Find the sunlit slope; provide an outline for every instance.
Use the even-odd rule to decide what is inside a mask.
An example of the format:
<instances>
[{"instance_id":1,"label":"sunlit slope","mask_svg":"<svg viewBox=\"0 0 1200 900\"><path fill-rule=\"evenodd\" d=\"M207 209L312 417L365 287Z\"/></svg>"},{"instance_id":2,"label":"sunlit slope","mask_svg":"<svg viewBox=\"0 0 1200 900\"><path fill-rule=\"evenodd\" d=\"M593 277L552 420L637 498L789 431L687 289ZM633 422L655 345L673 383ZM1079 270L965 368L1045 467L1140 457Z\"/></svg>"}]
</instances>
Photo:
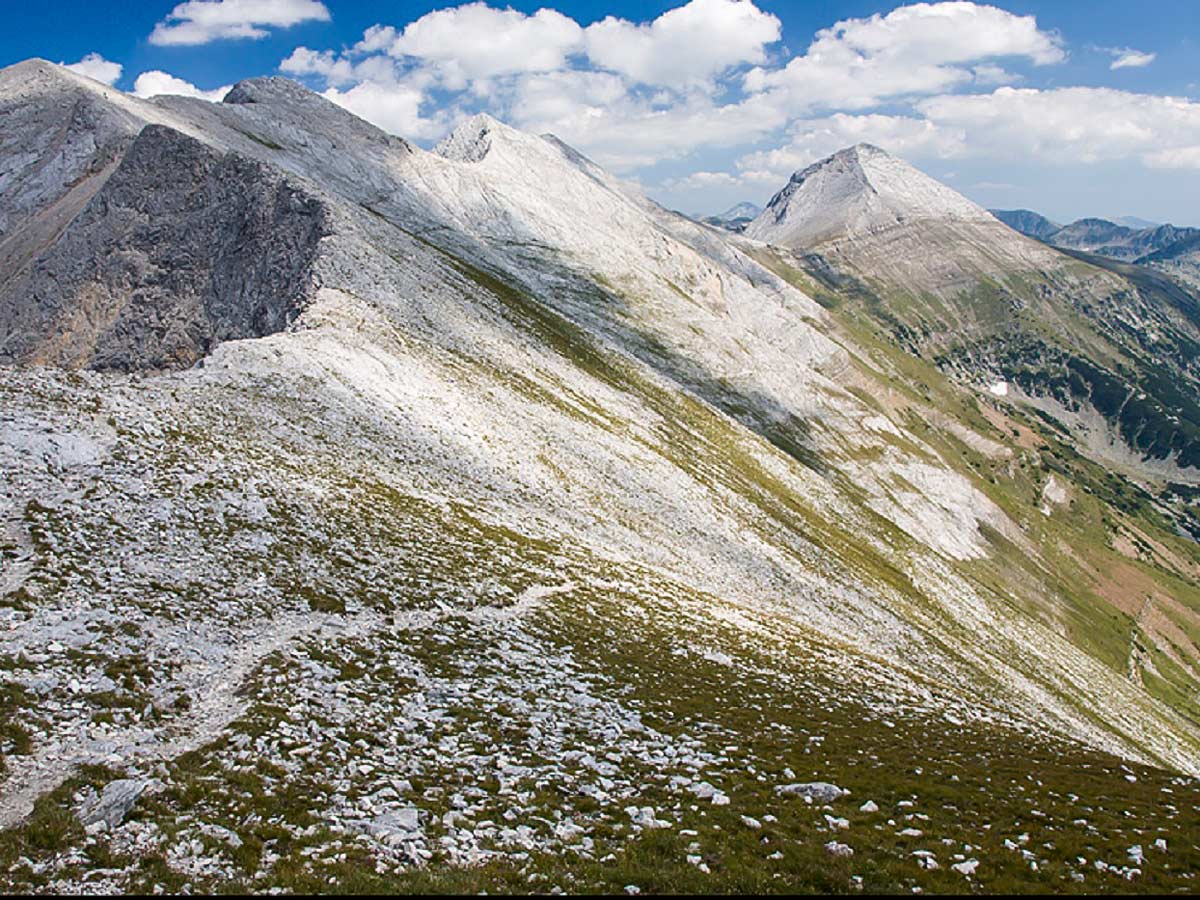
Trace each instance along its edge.
<instances>
[{"instance_id":1,"label":"sunlit slope","mask_svg":"<svg viewBox=\"0 0 1200 900\"><path fill-rule=\"evenodd\" d=\"M888 735L901 717L949 714L962 730L956 753L1033 733L1057 756L1107 767L1104 791L1123 779L1111 754L1191 773L1198 765L1194 689L1195 554L1151 515L1125 511L1097 471L1050 433L992 407L812 298L821 289L771 256L657 208L554 139L526 135L486 119L469 121L435 154L388 136L289 82L273 79L240 84L221 105L171 98L120 107L143 120L114 169L34 264L49 265L61 241L86 240L100 261L153 258L137 216L100 228L93 203L136 209L135 184L186 211L206 187L172 165L258 166L280 194L241 216L320 214L315 241L297 241L302 275L281 323L207 344L197 366L95 363L76 370L34 367L20 355L5 370L0 450L12 486L4 498L6 655L4 825L14 824L73 772L102 785L99 763L140 779L168 760L165 789L136 813L161 829L162 882L187 869L167 849L195 823L238 823L260 846L196 876L203 885L317 877L305 849L375 809L416 808L425 851L442 846L450 771L404 769L401 734L437 747L454 773L514 780L508 749L526 738L488 731L511 714L547 767L514 791L535 794L590 740L617 745L634 711L683 702L669 676L701 677L674 642L690 632L715 666L753 654L764 627L790 642L745 702L766 707L794 688L804 712L780 722L793 731L839 688L852 709L837 730L861 712L877 757L900 758ZM696 737L688 761L746 741L757 769L784 751L749 718ZM1120 560L1161 595L1146 614L1126 608L1076 572L1110 572ZM41 348L111 282L86 272L59 294L62 312L28 337ZM515 801L513 814L538 852L554 852L566 838L539 830L554 804L540 794ZM195 258L248 288L263 286L253 262L206 241ZM57 852L83 838L64 824L57 843L9 831L19 854ZM646 769L668 770L680 732L654 726ZM53 98L95 90L40 66L37 84ZM633 803L649 782L618 767L608 797ZM189 151L137 169L139 142L173 142ZM817 769L850 774L849 738L831 742ZM532 718L528 685L557 702L553 722ZM602 657L599 635L618 622L622 660ZM277 813L235 805L279 791L287 798ZM475 862L458 832L438 862ZM661 783L684 818L691 782ZM701 721L720 722L722 689L712 686ZM367 850L387 868L387 839L368 831ZM149 305L175 314L177 294L161 292ZM479 796L470 800L476 824L494 812ZM190 234L189 218L172 213L162 220ZM64 188L42 171L45 197ZM493 863L513 865L516 840ZM467 732L492 742L476 755ZM223 307L197 307L224 323Z\"/></svg>"}]
</instances>

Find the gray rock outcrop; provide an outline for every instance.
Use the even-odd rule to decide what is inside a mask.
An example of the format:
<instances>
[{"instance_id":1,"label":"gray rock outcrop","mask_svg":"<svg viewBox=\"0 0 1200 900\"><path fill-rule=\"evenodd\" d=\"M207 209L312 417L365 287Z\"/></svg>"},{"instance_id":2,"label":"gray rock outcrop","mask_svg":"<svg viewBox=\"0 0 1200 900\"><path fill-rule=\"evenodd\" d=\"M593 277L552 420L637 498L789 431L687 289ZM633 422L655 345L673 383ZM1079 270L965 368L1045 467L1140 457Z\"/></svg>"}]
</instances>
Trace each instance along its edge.
<instances>
[{"instance_id":1,"label":"gray rock outcrop","mask_svg":"<svg viewBox=\"0 0 1200 900\"><path fill-rule=\"evenodd\" d=\"M811 783L797 783L785 785L776 788L776 792L783 796L792 796L809 797L813 802L821 804L830 803L840 798L844 792L839 786L825 782L813 782Z\"/></svg>"},{"instance_id":2,"label":"gray rock outcrop","mask_svg":"<svg viewBox=\"0 0 1200 900\"><path fill-rule=\"evenodd\" d=\"M264 336L284 329L297 316L309 294L316 247L329 228L324 206L273 168L235 153L224 154L170 128L152 124L142 130L110 178L55 243L19 277L6 285L0 300L0 360L122 370L189 367L223 340Z\"/></svg>"},{"instance_id":3,"label":"gray rock outcrop","mask_svg":"<svg viewBox=\"0 0 1200 900\"><path fill-rule=\"evenodd\" d=\"M118 779L107 784L98 795L94 795L83 803L78 813L79 820L85 827L94 826L101 822L110 828L120 825L147 788L147 782L135 779Z\"/></svg>"}]
</instances>

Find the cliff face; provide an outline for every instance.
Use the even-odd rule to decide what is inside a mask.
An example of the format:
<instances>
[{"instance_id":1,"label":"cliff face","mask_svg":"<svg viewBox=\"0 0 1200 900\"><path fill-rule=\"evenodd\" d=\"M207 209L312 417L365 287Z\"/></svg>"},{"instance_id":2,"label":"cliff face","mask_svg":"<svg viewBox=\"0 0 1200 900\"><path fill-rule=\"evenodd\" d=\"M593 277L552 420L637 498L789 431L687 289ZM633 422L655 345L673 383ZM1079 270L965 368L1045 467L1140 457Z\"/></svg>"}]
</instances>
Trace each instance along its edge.
<instances>
[{"instance_id":1,"label":"cliff face","mask_svg":"<svg viewBox=\"0 0 1200 900\"><path fill-rule=\"evenodd\" d=\"M188 367L222 340L265 336L285 328L305 304L317 246L328 226L323 205L262 163L231 153L223 154L165 126L149 125L139 135L114 173L52 247L6 288L0 307L0 331L4 359L123 370Z\"/></svg>"}]
</instances>

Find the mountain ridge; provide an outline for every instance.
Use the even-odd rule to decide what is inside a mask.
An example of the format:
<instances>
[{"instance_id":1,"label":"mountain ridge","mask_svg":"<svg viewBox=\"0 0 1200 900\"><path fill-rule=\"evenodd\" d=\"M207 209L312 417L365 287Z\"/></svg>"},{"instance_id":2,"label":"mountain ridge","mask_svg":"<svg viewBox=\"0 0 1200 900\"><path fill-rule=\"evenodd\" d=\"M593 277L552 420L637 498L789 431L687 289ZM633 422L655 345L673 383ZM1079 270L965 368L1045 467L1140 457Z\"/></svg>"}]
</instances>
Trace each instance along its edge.
<instances>
[{"instance_id":1,"label":"mountain ridge","mask_svg":"<svg viewBox=\"0 0 1200 900\"><path fill-rule=\"evenodd\" d=\"M1103 266L1081 265L1049 245L1017 233L986 212L876 148L855 148L835 154L797 173L745 235L807 255L810 267L832 264L871 287L865 314L884 325L906 346L948 369L987 383L1001 380L1020 384L1025 397L1059 419L1068 420L1090 452L1115 464L1157 473L1164 459L1168 472L1194 469L1199 461L1195 374L1189 362L1200 322L1147 279L1130 281ZM881 195L857 161L884 159L893 180ZM1097 403L1106 425L1097 433L1092 408ZM1172 350L1165 354L1153 335L1168 335ZM1185 386L1187 400L1168 381ZM1086 222L1080 228L1108 227Z\"/></svg>"},{"instance_id":2,"label":"mountain ridge","mask_svg":"<svg viewBox=\"0 0 1200 900\"><path fill-rule=\"evenodd\" d=\"M103 266L60 281L56 316L37 333L48 347L65 338L90 346L97 297L145 299L119 341L94 354L29 356L5 342L0 456L13 480L0 505L8 560L1 615L15 641L4 681L21 689L5 695L6 726L25 729L21 753L5 731L4 826L100 784L93 766L120 752L124 780L164 779L126 828L146 822L155 852L222 822L256 842L279 840L280 870L251 859L255 884L311 868L310 848L361 833L364 872L441 854L450 866L522 866L544 854L625 852L656 817L739 835L770 806L783 829L794 827L777 790L800 777L836 777L861 797L885 787L866 772L908 770L931 736L944 760L1010 746L1058 765L1093 766L1119 788L1127 764L1149 790L1169 781L1154 765L1195 772L1200 733L1185 704L1196 684L1194 558L1148 503L1125 497L1046 423L960 385L921 359L847 325L820 285L780 265L767 244L725 234L661 208L559 141L472 119L436 154L380 132L318 96L276 80L240 82L220 105L185 98L113 99L122 117L108 154L77 153L67 169L46 168L78 97L71 82L41 83L33 106L0 75L0 115L21 114L23 217L49 222L28 270L65 274L86 248ZM205 334L203 315L174 328L177 312L253 318L263 308L271 327ZM286 234L293 275L271 284L270 241L251 239L238 256L237 235ZM96 188L68 216L50 217L81 173ZM0 843L5 870L25 879L16 844ZM454 809L512 832L455 824ZM6 315L30 302L24 289L4 295ZM200 885L234 882L223 860ZM190 799L200 776L215 814ZM1140 609L1109 571L1139 586ZM800 731L838 736L828 751ZM18 653L54 662L27 670ZM549 799L538 783L571 786Z\"/></svg>"}]
</instances>

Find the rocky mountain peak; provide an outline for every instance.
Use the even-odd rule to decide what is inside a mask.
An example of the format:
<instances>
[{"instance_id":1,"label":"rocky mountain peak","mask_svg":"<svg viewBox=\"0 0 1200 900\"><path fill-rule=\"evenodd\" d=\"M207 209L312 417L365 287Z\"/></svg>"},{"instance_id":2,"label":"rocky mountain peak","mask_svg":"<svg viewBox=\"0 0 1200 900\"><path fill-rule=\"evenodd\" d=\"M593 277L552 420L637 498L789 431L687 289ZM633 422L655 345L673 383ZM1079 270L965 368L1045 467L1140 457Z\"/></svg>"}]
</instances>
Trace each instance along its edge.
<instances>
[{"instance_id":1,"label":"rocky mountain peak","mask_svg":"<svg viewBox=\"0 0 1200 900\"><path fill-rule=\"evenodd\" d=\"M745 232L751 237L792 246L811 246L840 237L872 233L916 220L989 221L993 218L982 208L902 160L873 145L862 143L842 150L797 172Z\"/></svg>"},{"instance_id":2,"label":"rocky mountain peak","mask_svg":"<svg viewBox=\"0 0 1200 900\"><path fill-rule=\"evenodd\" d=\"M63 66L38 58L34 58L0 69L0 92L32 93L54 86L63 90L85 88L89 90L108 90L106 85L72 71Z\"/></svg>"},{"instance_id":3,"label":"rocky mountain peak","mask_svg":"<svg viewBox=\"0 0 1200 900\"><path fill-rule=\"evenodd\" d=\"M239 82L227 93L222 102L229 104L273 103L282 100L307 100L317 95L291 79L276 76L247 79Z\"/></svg>"},{"instance_id":4,"label":"rocky mountain peak","mask_svg":"<svg viewBox=\"0 0 1200 900\"><path fill-rule=\"evenodd\" d=\"M435 153L445 158L462 162L480 162L491 149L494 135L514 135L515 130L486 113L478 113L462 122L435 147Z\"/></svg>"}]
</instances>

